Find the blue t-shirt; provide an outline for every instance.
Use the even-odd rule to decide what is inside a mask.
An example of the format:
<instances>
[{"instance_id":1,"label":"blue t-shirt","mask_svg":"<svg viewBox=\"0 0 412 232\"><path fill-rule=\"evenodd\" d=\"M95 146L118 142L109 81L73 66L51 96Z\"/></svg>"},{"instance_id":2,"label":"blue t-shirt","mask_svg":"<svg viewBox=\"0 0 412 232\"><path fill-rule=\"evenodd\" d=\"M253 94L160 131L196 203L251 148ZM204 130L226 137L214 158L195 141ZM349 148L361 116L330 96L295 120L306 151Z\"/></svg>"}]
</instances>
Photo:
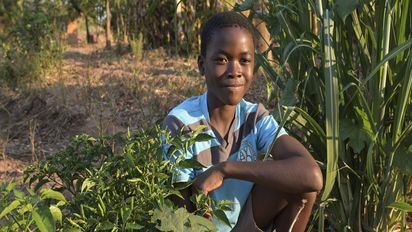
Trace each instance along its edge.
<instances>
[{"instance_id":1,"label":"blue t-shirt","mask_svg":"<svg viewBox=\"0 0 412 232\"><path fill-rule=\"evenodd\" d=\"M211 135L214 139L202 142L196 142L184 157L188 159L194 158L208 168L198 169L178 169L178 175L174 177L174 182L185 182L193 179L213 165L227 160L240 161L255 161L259 159L259 155L266 153L274 139L275 134L278 129L278 124L265 108L262 104L253 104L242 99L240 103L236 106L235 118L229 130L227 138L221 138L219 134L213 128L210 124L207 101L207 93L202 95L190 98L177 106L168 114L164 120L164 126L172 135L176 135L180 131L194 131L197 127L201 125L205 126L204 133ZM236 179L225 179L222 186L208 194L218 201L225 200L235 202L231 206L231 211L225 212L233 229L236 224L241 210L244 205L253 186L252 182ZM217 227L218 231L230 231L231 228L215 219L211 219ZM282 135L287 134L283 127L279 132L278 137ZM167 159L166 153L170 145L164 145L165 159Z\"/></svg>"}]
</instances>

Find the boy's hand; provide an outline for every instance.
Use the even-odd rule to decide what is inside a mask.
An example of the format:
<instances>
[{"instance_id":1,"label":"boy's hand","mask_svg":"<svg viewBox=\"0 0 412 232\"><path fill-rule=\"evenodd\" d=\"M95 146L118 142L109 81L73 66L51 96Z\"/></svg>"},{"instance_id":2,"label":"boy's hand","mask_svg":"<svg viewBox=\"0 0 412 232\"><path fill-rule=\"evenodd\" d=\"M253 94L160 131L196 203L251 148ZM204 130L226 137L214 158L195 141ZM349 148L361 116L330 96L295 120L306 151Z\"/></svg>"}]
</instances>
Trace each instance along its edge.
<instances>
[{"instance_id":1,"label":"boy's hand","mask_svg":"<svg viewBox=\"0 0 412 232\"><path fill-rule=\"evenodd\" d=\"M224 179L224 175L222 170L221 165L217 164L209 168L209 169L198 176L196 178L193 184L198 190L202 191L206 195L210 192L218 188L222 185Z\"/></svg>"}]
</instances>

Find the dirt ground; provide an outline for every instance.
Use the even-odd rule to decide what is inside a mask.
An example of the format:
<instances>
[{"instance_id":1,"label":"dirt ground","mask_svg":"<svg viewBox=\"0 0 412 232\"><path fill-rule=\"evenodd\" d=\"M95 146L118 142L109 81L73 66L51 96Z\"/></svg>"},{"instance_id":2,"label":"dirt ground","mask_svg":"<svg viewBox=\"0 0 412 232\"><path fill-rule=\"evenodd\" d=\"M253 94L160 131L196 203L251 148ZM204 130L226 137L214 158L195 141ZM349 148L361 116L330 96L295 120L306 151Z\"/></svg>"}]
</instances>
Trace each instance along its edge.
<instances>
[{"instance_id":1,"label":"dirt ground","mask_svg":"<svg viewBox=\"0 0 412 232\"><path fill-rule=\"evenodd\" d=\"M206 90L203 78L198 74L196 61L194 57L190 58L178 57L167 55L163 49L145 51L141 60L135 59L131 53L124 50L105 50L102 43L90 45L82 44L75 46L69 46L64 53L62 64L46 76L40 83L24 89L16 89L0 88L0 180L21 179L23 171L27 165L37 160L41 160L64 148L74 135L85 133L95 136L103 134L111 134L131 129L147 128L163 118L173 107L188 97L201 94ZM246 99L250 101L258 101L265 104L266 94L266 84L264 78L256 78Z\"/></svg>"}]
</instances>

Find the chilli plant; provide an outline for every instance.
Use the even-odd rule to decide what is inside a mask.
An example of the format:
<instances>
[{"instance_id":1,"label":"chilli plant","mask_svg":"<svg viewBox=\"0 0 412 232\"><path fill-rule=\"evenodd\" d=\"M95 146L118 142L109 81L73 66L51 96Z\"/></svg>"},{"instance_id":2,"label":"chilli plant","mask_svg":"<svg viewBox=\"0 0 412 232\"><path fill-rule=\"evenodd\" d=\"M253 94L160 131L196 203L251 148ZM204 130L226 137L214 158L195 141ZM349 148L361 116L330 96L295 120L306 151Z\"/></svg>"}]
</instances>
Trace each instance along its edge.
<instances>
[{"instance_id":1,"label":"chilli plant","mask_svg":"<svg viewBox=\"0 0 412 232\"><path fill-rule=\"evenodd\" d=\"M3 183L0 187L0 231L57 231L98 231L102 230L121 231L216 231L214 224L203 216L208 213L224 223L229 223L223 210L230 210L229 206L230 202L216 202L207 196L200 193L191 199L197 206L197 210L193 213L187 212L185 208L177 208L170 199L172 195L182 197L179 190L188 187L191 183L174 186L173 181L173 174L177 168L196 168L203 167L197 161L184 159L185 150L195 142L207 140L211 137L196 131L172 138L157 126L146 131L142 131L135 134L119 135L95 139L87 135L76 136L65 150L47 158L45 162L33 164L26 169L25 178L29 187L24 191L19 190L12 184ZM165 159L162 146L163 142L171 144L167 152L174 159Z\"/></svg>"},{"instance_id":2,"label":"chilli plant","mask_svg":"<svg viewBox=\"0 0 412 232\"><path fill-rule=\"evenodd\" d=\"M412 211L411 200L412 150L412 110L411 106L412 72L412 4L407 0L377 0L373 1L337 0L319 0L293 1L271 0L265 2L266 10L259 12L251 12L248 17L257 17L265 21L271 36L269 49L262 54L256 54L257 66L261 68L268 81L268 96L275 105L275 114L281 122L286 121L286 127L306 144L323 169L325 180L319 206L315 213L309 230L314 230L316 226L318 231L389 231L398 230L405 231L412 226L407 214ZM241 12L253 9L254 1L245 1L234 8ZM267 60L269 51L275 60Z\"/></svg>"}]
</instances>

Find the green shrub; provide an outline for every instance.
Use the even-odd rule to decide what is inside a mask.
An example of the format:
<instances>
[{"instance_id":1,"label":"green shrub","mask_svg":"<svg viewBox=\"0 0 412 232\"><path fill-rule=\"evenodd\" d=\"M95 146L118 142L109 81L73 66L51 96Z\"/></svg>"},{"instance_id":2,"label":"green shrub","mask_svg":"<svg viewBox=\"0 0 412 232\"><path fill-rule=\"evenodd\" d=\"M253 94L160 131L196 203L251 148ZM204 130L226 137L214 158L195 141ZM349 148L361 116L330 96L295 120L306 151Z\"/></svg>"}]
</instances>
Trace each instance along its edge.
<instances>
[{"instance_id":1,"label":"green shrub","mask_svg":"<svg viewBox=\"0 0 412 232\"><path fill-rule=\"evenodd\" d=\"M4 221L0 221L1 229L0 231L25 231L30 230L30 228L36 227L41 231L56 231L56 221L61 225L62 223L62 213L60 209L62 206L66 204L66 200L62 193L49 189L43 189L38 193L37 193L27 188L27 194L17 189L14 183L0 183L0 218Z\"/></svg>"},{"instance_id":2,"label":"green shrub","mask_svg":"<svg viewBox=\"0 0 412 232\"><path fill-rule=\"evenodd\" d=\"M120 135L95 139L87 135L76 136L66 149L50 157L43 163L36 163L28 167L25 172L25 180L32 189L28 189L28 195L19 191L13 195L17 190L11 185L4 184L3 191L0 196L0 220L5 218L4 230L10 230L23 225L28 228L37 228L43 231L52 231L42 229L36 219L32 222L38 205L42 210L38 212L42 219L47 221L52 229L85 231L98 230L137 230L141 229L145 231L214 231L215 227L210 221L202 217L205 213L210 213L226 223L228 218L222 216L223 210L228 210L228 202L216 202L202 194L196 195L191 199L197 206L197 212L189 213L183 208L178 209L168 198L173 195L182 197L178 190L191 185L191 183L184 184L179 189L172 184L175 168L198 167L202 165L194 160L185 160L182 155L187 148L197 141L208 140L209 136L197 132L172 138L165 132L156 127L147 131L142 131L132 136L129 132L126 136ZM166 143L172 144L167 153L177 158L173 161L163 159L162 137ZM50 193L61 201L47 200L44 193ZM27 206L32 200L20 202L19 198L35 199L40 203L30 203L34 206Z\"/></svg>"},{"instance_id":3,"label":"green shrub","mask_svg":"<svg viewBox=\"0 0 412 232\"><path fill-rule=\"evenodd\" d=\"M46 3L26 3L14 9L16 11L14 15L9 17L8 25L0 33L0 83L11 84L14 88L18 85L23 85L38 80L47 74L45 71L55 66L61 61L62 55L62 46L59 40L60 27L53 24L53 19L48 11L45 7ZM7 6L3 11L7 11L12 6Z\"/></svg>"}]
</instances>

